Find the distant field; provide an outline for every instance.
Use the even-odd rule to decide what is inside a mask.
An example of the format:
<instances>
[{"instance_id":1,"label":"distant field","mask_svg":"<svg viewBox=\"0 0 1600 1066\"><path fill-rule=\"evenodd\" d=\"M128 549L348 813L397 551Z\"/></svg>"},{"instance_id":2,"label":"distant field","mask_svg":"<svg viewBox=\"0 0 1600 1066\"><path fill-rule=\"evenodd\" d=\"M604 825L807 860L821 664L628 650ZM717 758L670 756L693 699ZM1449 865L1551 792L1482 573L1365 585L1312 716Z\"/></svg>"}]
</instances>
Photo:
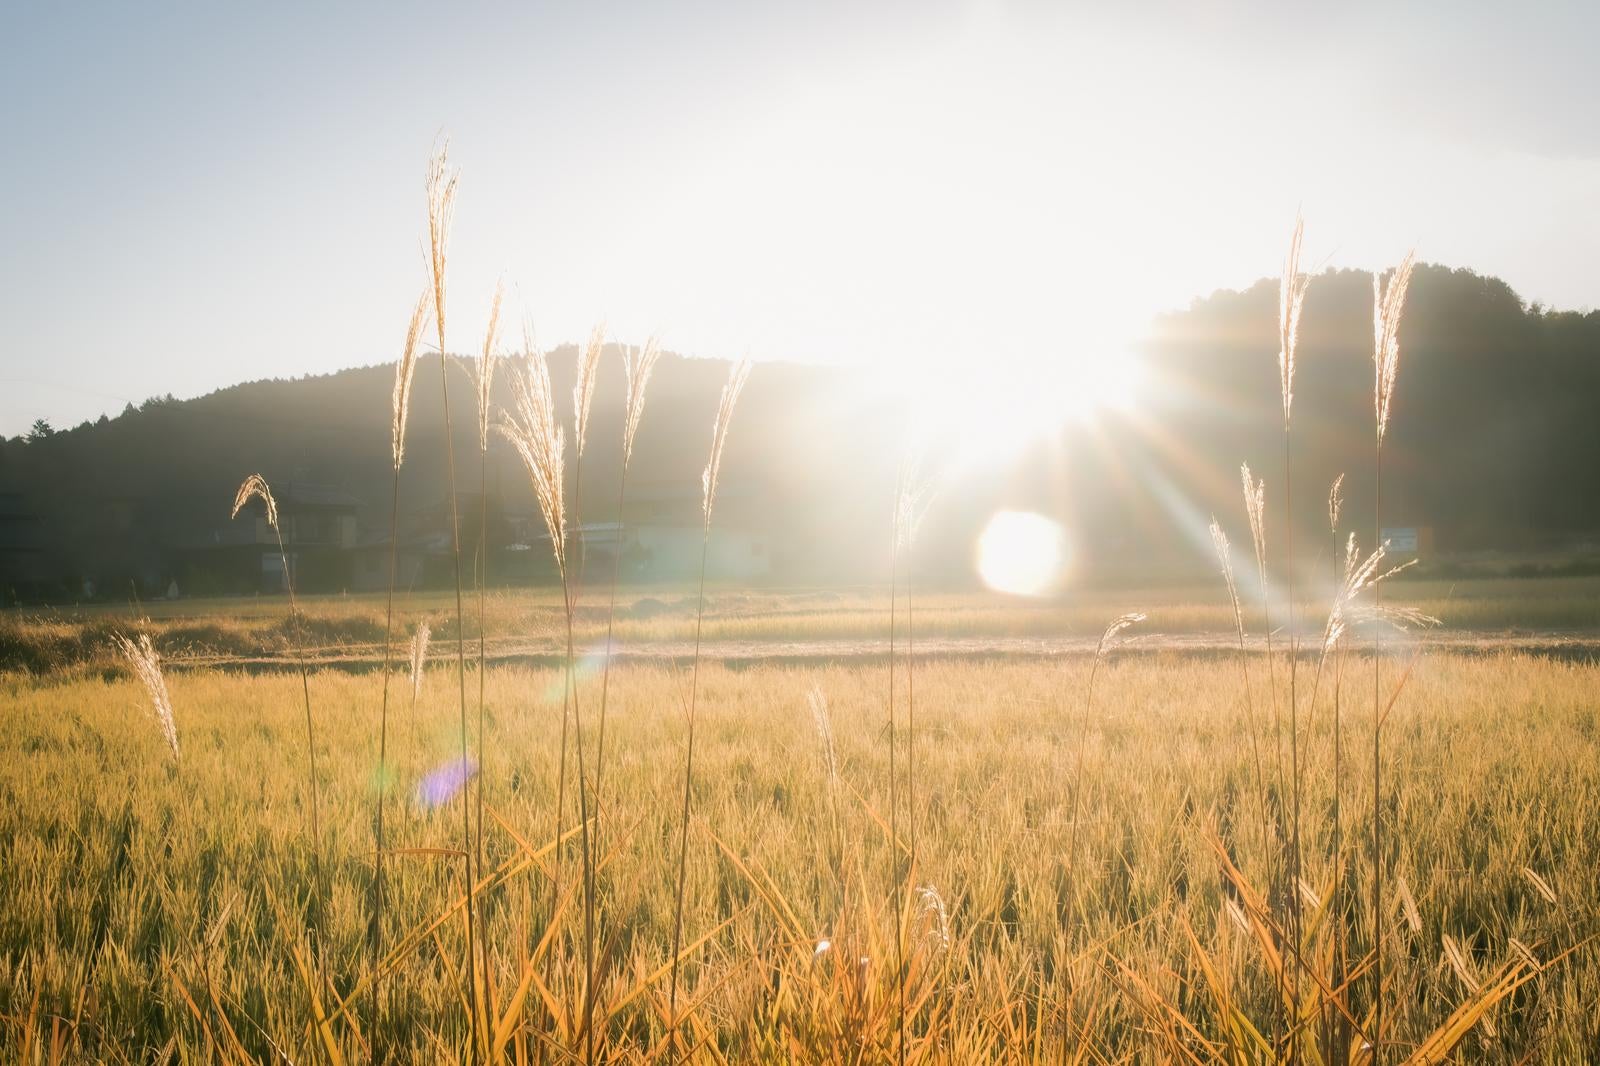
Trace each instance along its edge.
<instances>
[{"instance_id":1,"label":"distant field","mask_svg":"<svg viewBox=\"0 0 1600 1066\"><path fill-rule=\"evenodd\" d=\"M455 671L442 663L429 670L414 708L403 674L393 686L391 992L376 1017L362 988L380 688L378 676L323 670L311 675L328 871L317 882L306 837L305 732L298 676L218 670L178 672L168 678L183 755L174 767L135 682L122 678L0 680L0 1025L15 1055L70 1030L85 1056L120 1061L338 1061L364 1062L364 1041L382 1038L400 1062L461 1061L469 1037L459 969L465 946L459 919L402 943L459 898L460 794L429 810L417 797L422 778L457 755ZM1253 884L1270 884L1284 815L1259 806L1253 746L1264 742L1268 778L1276 766L1259 675L1252 721L1236 664L1127 649L1100 669L1092 719L1083 724L1089 662L928 662L916 673L914 798L897 827L916 855L907 910L913 1036L944 1049L917 1062L1056 1061L1063 1021L1091 1062L1165 1061L1186 1045L1199 1061L1245 1019L1267 1028L1275 1016L1273 980L1208 840L1214 835ZM686 991L704 1062L832 1061L821 1049L860 1045L867 1061L892 1061L892 889L883 665L731 670L703 666L695 825L689 839ZM1600 908L1600 750L1595 711L1600 668L1515 656L1421 658L1386 728L1384 762L1390 791L1388 1025L1403 1051L1525 952L1545 963L1595 932ZM598 1000L615 1062L659 1048L682 756L681 673L633 665L614 674L598 881L605 959ZM512 667L488 671L487 857L513 871L484 894L498 1018L527 972L539 977L511 1046L572 1024L580 921L569 905L547 968L526 963L550 920L551 858L518 868L518 856L551 840L561 710L556 672ZM1600 1039L1600 957L1588 946L1546 969L1488 1018L1450 1062L1582 1062ZM1355 936L1367 935L1370 660L1345 661L1343 800ZM1330 677L1307 735L1306 894L1327 899L1333 850ZM949 599L928 610L929 619L1001 618L1042 625L1048 612ZM854 606L745 626L867 625L865 596ZM806 692L825 694L839 768L833 782ZM321 1039L311 1020L344 997L352 1010ZM311 925L320 924L321 984L305 979ZM183 604L156 615L168 626L217 606ZM1550 598L1574 611L1583 587L1564 583ZM517 597L498 610L537 614L533 598ZM313 614L372 608L319 600ZM577 845L568 844L563 884L573 885ZM1083 747L1081 808L1070 785ZM591 715L597 680L590 674L580 692Z\"/></svg>"},{"instance_id":2,"label":"distant field","mask_svg":"<svg viewBox=\"0 0 1600 1066\"><path fill-rule=\"evenodd\" d=\"M140 618L169 662L286 658L291 648L282 597L140 602L135 605L0 611L0 670L24 668L38 672L106 662L109 637ZM1233 617L1220 579L1214 584L1151 587L1137 590L1084 589L1058 599L1032 601L979 592L917 594L913 630L921 638L1049 638L1093 642L1109 618L1134 609L1150 615L1142 631L1158 644L1160 635L1232 634ZM1442 620L1441 634L1591 634L1600 639L1600 577L1479 578L1456 581L1395 581L1388 586L1390 602L1415 608ZM887 635L887 589L789 589L752 592L711 589L703 637L714 643L882 641ZM306 597L302 603L315 656L332 659L381 660L384 620L382 595ZM559 594L556 590L510 590L489 594L487 632L501 652L557 653L565 642ZM622 592L614 635L621 649L686 642L694 636L693 589L653 588ZM395 616L402 646L414 622L428 620L438 641L453 639L454 593L429 592L398 597ZM580 605L577 638L587 647L604 637L605 604L595 592ZM1327 589L1318 598L1297 606L1301 634L1316 635L1324 623ZM1246 626L1259 636L1262 631L1260 603L1246 603ZM1274 625L1283 625L1283 604L1273 604ZM469 619L468 637L476 639L475 620Z\"/></svg>"}]
</instances>

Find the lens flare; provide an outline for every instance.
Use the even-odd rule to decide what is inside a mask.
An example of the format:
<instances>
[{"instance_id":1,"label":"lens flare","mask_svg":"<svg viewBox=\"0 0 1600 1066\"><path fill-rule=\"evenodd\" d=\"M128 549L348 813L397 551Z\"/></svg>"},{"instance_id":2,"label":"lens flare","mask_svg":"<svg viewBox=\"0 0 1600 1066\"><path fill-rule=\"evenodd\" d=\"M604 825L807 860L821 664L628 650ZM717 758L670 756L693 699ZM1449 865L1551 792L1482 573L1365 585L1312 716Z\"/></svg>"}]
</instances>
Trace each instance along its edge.
<instances>
[{"instance_id":1,"label":"lens flare","mask_svg":"<svg viewBox=\"0 0 1600 1066\"><path fill-rule=\"evenodd\" d=\"M374 794L389 791L395 784L397 776L392 765L386 765L380 762L373 767L369 781L369 789Z\"/></svg>"},{"instance_id":2,"label":"lens flare","mask_svg":"<svg viewBox=\"0 0 1600 1066\"><path fill-rule=\"evenodd\" d=\"M602 640L580 655L574 664L574 677L576 681L599 675L608 659L616 655L620 644L613 640L609 646ZM556 675L545 689L544 698L547 703L560 703L563 697L565 688L565 669L558 669Z\"/></svg>"},{"instance_id":3,"label":"lens flare","mask_svg":"<svg viewBox=\"0 0 1600 1066\"><path fill-rule=\"evenodd\" d=\"M445 804L461 791L478 769L474 760L457 758L428 773L418 784L416 792L418 802L428 808L435 809Z\"/></svg>"},{"instance_id":4,"label":"lens flare","mask_svg":"<svg viewBox=\"0 0 1600 1066\"><path fill-rule=\"evenodd\" d=\"M985 585L992 590L1015 595L1038 597L1048 594L1060 580L1065 554L1065 538L1061 525L1037 512L998 511L988 522L977 542L977 570Z\"/></svg>"}]
</instances>

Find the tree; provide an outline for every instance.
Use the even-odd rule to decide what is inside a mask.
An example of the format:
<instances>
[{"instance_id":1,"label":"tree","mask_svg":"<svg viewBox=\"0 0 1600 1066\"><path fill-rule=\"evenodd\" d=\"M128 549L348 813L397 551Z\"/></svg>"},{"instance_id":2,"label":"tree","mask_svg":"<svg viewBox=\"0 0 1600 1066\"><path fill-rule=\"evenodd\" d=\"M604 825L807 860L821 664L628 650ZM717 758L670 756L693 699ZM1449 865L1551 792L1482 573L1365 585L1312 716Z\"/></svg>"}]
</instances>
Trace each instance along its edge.
<instances>
[{"instance_id":1,"label":"tree","mask_svg":"<svg viewBox=\"0 0 1600 1066\"><path fill-rule=\"evenodd\" d=\"M55 432L47 420L40 418L33 423L31 430L26 439L31 443L37 442L53 436Z\"/></svg>"}]
</instances>

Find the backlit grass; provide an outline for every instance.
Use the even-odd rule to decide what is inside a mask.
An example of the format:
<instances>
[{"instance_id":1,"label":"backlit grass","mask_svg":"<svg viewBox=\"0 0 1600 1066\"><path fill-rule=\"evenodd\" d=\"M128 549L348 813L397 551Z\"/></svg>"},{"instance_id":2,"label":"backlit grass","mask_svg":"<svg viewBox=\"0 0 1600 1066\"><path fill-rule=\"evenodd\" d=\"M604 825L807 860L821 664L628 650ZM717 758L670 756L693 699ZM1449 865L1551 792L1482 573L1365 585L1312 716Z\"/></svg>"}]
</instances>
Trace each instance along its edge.
<instances>
[{"instance_id":1,"label":"backlit grass","mask_svg":"<svg viewBox=\"0 0 1600 1066\"><path fill-rule=\"evenodd\" d=\"M0 817L8 858L0 867L0 1010L13 1057L71 1031L81 1054L137 1062L170 1045L184 1061L332 1057L310 1025L363 977L379 688L373 676L314 673L328 887L320 942L305 941L313 865L305 833L305 736L295 675L200 671L168 676L184 757L175 767L133 679L43 684L13 675L0 688ZM935 1061L1016 1060L1037 1040L1058 1055L1062 1031L1106 1060L1212 1059L1226 1024L1186 933L1229 974L1239 1010L1267 1024L1274 988L1232 911L1208 836L1215 832L1247 876L1267 884L1237 665L1133 650L1102 667L1087 748L1075 876L1066 877L1070 777L1088 663L924 663L917 673L917 885L933 889L948 916L947 934L923 896L910 901L915 1050ZM685 922L684 1000L708 1061L827 1059L847 1039L889 1055L892 893L886 872L887 758L882 666L732 670L704 664ZM1393 784L1391 882L1398 949L1386 957L1388 1022L1401 1049L1436 1026L1521 944L1542 961L1591 933L1600 910L1600 762L1594 706L1600 669L1517 656L1469 658L1424 657L1385 729L1385 778ZM672 925L676 799L682 780L681 678L662 666L614 671L599 888L604 967L599 1007L606 1057L660 1053L664 964ZM390 708L394 782L387 944L404 946L377 1018L361 995L326 1038L353 1062L377 1039L403 1061L456 1059L470 1040L458 960L464 957L460 915L417 944L403 939L459 899L459 865L436 850L459 847L459 794L432 811L414 799L419 780L459 754L453 668L428 676L417 710ZM488 673L486 866L496 868L549 841L560 721L559 673L510 667ZM1599 1038L1600 965L1587 947L1539 975L1470 1037L1460 1061L1579 1062ZM502 1010L550 920L547 860L484 893L481 919ZM535 1049L582 974L571 905L507 1048ZM1324 701L1306 743L1306 881L1327 891L1328 717ZM827 695L839 764L837 865L828 772L806 691L815 684ZM1345 816L1360 824L1371 794L1358 759L1344 768ZM295 955L325 974L315 1009ZM1361 712L1345 707L1350 743L1366 735ZM1168 1007L1181 1009L1194 1031L1171 1034ZM1364 850L1350 847L1351 879L1364 884ZM1471 968L1465 976L1447 960L1446 936ZM1551 903L1524 867L1554 890Z\"/></svg>"}]
</instances>

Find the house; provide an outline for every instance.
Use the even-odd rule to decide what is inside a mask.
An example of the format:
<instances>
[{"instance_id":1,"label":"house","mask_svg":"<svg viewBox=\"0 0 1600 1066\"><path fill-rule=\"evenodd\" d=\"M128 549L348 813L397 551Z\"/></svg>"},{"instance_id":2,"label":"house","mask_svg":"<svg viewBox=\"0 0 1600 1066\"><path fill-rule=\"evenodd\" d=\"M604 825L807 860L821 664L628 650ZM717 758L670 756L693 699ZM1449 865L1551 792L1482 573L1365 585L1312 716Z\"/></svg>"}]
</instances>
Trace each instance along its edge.
<instances>
[{"instance_id":1,"label":"house","mask_svg":"<svg viewBox=\"0 0 1600 1066\"><path fill-rule=\"evenodd\" d=\"M401 537L392 553L389 531L378 532L369 531L361 535L353 552L351 588L356 591L371 592L388 590L393 566L394 587L400 591L422 586L430 557L447 556L450 550L448 536Z\"/></svg>"},{"instance_id":2,"label":"house","mask_svg":"<svg viewBox=\"0 0 1600 1066\"><path fill-rule=\"evenodd\" d=\"M769 577L774 569L774 542L778 531L772 523L770 505L764 494L723 488L718 494L713 520L707 537L698 486L646 486L630 491L626 506L626 526L630 540L627 550L637 563L625 568L636 580L655 581L677 580L699 576L703 553L707 571L718 580L754 580Z\"/></svg>"},{"instance_id":3,"label":"house","mask_svg":"<svg viewBox=\"0 0 1600 1066\"><path fill-rule=\"evenodd\" d=\"M212 524L176 547L179 589L187 593L281 592L286 590L285 560L297 592L345 591L353 586L359 500L337 488L296 482L284 485L275 493L280 525L276 532L266 520L265 507L253 500L235 520Z\"/></svg>"},{"instance_id":4,"label":"house","mask_svg":"<svg viewBox=\"0 0 1600 1066\"><path fill-rule=\"evenodd\" d=\"M1412 560L1425 561L1433 555L1433 529L1429 526L1393 526L1380 529L1380 539L1386 549L1386 555L1396 562L1404 562Z\"/></svg>"}]
</instances>

